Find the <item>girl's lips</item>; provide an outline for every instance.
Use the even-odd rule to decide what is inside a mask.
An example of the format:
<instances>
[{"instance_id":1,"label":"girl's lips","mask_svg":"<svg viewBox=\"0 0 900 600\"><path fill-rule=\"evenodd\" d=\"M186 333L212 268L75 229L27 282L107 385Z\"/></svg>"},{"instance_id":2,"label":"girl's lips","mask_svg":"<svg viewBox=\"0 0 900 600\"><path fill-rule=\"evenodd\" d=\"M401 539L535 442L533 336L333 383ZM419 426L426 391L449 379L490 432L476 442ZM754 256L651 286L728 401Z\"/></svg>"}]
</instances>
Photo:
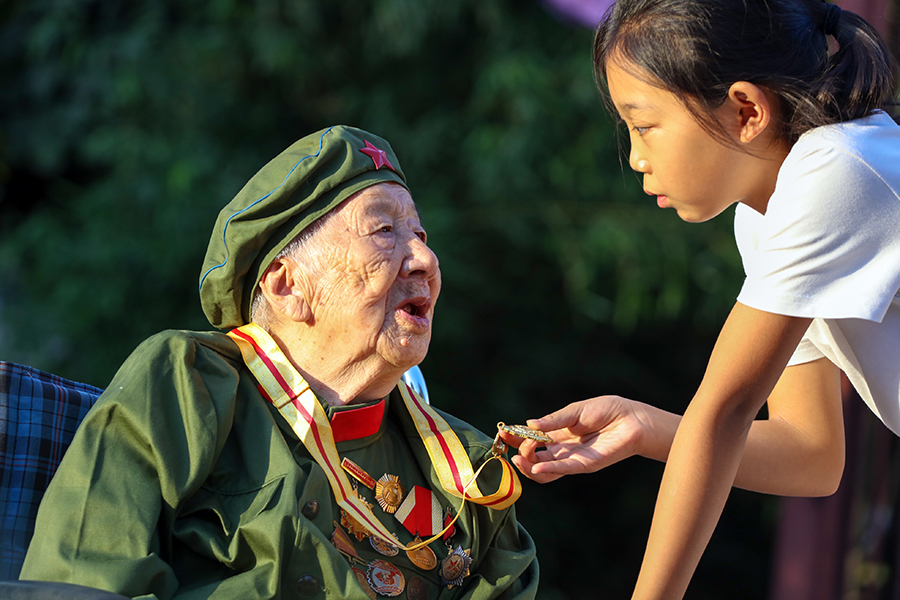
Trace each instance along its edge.
<instances>
[{"instance_id":1,"label":"girl's lips","mask_svg":"<svg viewBox=\"0 0 900 600\"><path fill-rule=\"evenodd\" d=\"M645 193L652 196L656 196L657 200L657 204L660 208L664 208L668 207L668 200L667 196L659 194L655 194L654 192L649 191L645 189Z\"/></svg>"}]
</instances>

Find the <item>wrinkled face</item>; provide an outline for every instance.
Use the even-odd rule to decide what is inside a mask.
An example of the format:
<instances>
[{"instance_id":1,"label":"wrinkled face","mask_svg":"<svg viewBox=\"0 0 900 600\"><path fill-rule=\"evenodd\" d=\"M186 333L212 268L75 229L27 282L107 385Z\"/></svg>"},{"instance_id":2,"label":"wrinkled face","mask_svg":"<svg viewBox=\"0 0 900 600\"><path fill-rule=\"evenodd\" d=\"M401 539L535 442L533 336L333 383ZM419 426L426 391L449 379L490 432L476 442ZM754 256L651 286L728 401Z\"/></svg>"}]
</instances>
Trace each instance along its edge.
<instances>
[{"instance_id":1,"label":"wrinkled face","mask_svg":"<svg viewBox=\"0 0 900 600\"><path fill-rule=\"evenodd\" d=\"M672 207L684 221L701 222L710 219L735 202L741 201L742 196L736 183L742 178L740 166L744 157L737 149L727 146L705 131L673 93L648 83L653 77L633 65L610 59L606 70L609 93L618 113L628 127L631 146L629 162L632 169L643 175L643 185L646 193L657 197L657 204L662 208Z\"/></svg>"},{"instance_id":2,"label":"wrinkled face","mask_svg":"<svg viewBox=\"0 0 900 600\"><path fill-rule=\"evenodd\" d=\"M379 369L405 370L418 363L425 357L430 340L434 306L440 291L441 279L437 256L426 245L426 236L410 193L399 184L381 183L367 188L351 197L339 206L310 241L318 254L314 271L309 277L312 329L333 356Z\"/></svg>"}]
</instances>

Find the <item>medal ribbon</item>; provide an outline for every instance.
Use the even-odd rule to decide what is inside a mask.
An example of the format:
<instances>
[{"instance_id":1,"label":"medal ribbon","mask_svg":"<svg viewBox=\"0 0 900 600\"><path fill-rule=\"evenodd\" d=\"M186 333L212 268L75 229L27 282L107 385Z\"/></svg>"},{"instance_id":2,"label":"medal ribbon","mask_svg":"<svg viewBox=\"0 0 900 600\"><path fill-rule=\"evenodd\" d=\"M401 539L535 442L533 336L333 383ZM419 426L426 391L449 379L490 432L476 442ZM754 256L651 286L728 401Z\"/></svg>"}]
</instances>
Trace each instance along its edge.
<instances>
[{"instance_id":1,"label":"medal ribbon","mask_svg":"<svg viewBox=\"0 0 900 600\"><path fill-rule=\"evenodd\" d=\"M475 480L486 463L475 473L467 454L457 436L442 417L427 404L408 386L404 384L398 386L402 397L421 437L444 490L453 495L478 504L501 510L514 504L521 494L521 484L511 465L503 457L495 456L490 459L498 458L502 467L501 482L497 491L485 497L478 488Z\"/></svg>"},{"instance_id":2,"label":"medal ribbon","mask_svg":"<svg viewBox=\"0 0 900 600\"><path fill-rule=\"evenodd\" d=\"M227 333L239 347L244 361L257 380L268 399L284 418L325 473L339 506L374 535L405 550L414 550L436 539L442 532L430 540L408 547L401 545L386 527L381 523L353 489L341 466L329 420L313 392L268 333L253 322ZM489 461L500 456L492 456L474 474L470 462L461 444L449 425L406 386L400 385L400 392L421 436L445 490L454 495L498 510L510 506L521 495L521 485L511 466L501 458L501 463L504 467L500 491L485 498L475 486L476 497L469 497L467 492L474 486L475 478Z\"/></svg>"}]
</instances>

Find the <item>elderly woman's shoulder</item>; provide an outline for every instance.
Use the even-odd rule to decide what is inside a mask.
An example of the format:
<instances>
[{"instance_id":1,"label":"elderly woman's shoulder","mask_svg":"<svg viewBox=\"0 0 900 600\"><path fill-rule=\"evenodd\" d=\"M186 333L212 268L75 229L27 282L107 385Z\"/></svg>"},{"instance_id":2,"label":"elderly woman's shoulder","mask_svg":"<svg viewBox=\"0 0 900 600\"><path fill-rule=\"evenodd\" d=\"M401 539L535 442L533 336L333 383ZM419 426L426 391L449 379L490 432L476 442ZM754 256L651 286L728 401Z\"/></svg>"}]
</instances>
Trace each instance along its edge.
<instances>
[{"instance_id":1,"label":"elderly woman's shoulder","mask_svg":"<svg viewBox=\"0 0 900 600\"><path fill-rule=\"evenodd\" d=\"M119 369L117 376L126 375L158 379L178 372L193 371L199 373L204 379L206 374L220 376L224 373L236 374L243 364L240 351L227 335L217 332L201 332L181 330L166 330L149 337L136 348Z\"/></svg>"},{"instance_id":2,"label":"elderly woman's shoulder","mask_svg":"<svg viewBox=\"0 0 900 600\"><path fill-rule=\"evenodd\" d=\"M243 362L239 351L226 335L220 333L169 330L153 335L138 346L120 367L98 402L98 406L117 406L147 423L160 420L161 414L167 411L176 416L184 411L205 413L216 415L229 413L236 401Z\"/></svg>"},{"instance_id":3,"label":"elderly woman's shoulder","mask_svg":"<svg viewBox=\"0 0 900 600\"><path fill-rule=\"evenodd\" d=\"M190 356L199 353L211 352L221 356L226 359L241 361L240 351L231 339L224 333L211 331L165 330L146 339L135 349L135 354L150 356Z\"/></svg>"}]
</instances>

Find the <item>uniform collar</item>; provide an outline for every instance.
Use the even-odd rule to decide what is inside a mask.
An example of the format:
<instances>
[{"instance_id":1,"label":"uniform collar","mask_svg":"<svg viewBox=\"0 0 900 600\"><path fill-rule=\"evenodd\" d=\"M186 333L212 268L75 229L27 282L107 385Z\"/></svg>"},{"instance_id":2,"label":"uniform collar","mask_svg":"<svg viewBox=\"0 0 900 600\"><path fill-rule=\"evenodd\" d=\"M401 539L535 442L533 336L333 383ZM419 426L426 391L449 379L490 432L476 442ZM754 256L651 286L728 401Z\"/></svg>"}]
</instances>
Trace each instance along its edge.
<instances>
[{"instance_id":1,"label":"uniform collar","mask_svg":"<svg viewBox=\"0 0 900 600\"><path fill-rule=\"evenodd\" d=\"M338 406L329 406L325 409L330 421L335 443L356 440L374 435L380 431L386 412L386 399L382 399L363 403Z\"/></svg>"}]
</instances>

